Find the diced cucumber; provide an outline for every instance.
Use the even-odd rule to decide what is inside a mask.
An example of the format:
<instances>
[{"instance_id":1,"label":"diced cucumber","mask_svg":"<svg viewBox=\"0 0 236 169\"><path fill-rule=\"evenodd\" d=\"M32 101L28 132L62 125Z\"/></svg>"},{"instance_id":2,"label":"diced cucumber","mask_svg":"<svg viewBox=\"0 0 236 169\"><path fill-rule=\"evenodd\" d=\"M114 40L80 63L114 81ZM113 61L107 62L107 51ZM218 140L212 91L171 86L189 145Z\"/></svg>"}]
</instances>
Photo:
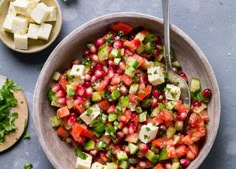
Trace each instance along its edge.
<instances>
[{"instance_id":1,"label":"diced cucumber","mask_svg":"<svg viewBox=\"0 0 236 169\"><path fill-rule=\"evenodd\" d=\"M142 108L139 106L135 108L135 111L140 114L141 112L142 114Z\"/></svg>"},{"instance_id":2,"label":"diced cucumber","mask_svg":"<svg viewBox=\"0 0 236 169\"><path fill-rule=\"evenodd\" d=\"M131 111L135 111L136 105L130 102L129 103L128 107Z\"/></svg>"},{"instance_id":3,"label":"diced cucumber","mask_svg":"<svg viewBox=\"0 0 236 169\"><path fill-rule=\"evenodd\" d=\"M123 97L121 100L120 100L118 104L120 104L121 107L124 108L128 106L129 104L129 100L128 96Z\"/></svg>"},{"instance_id":4,"label":"diced cucumber","mask_svg":"<svg viewBox=\"0 0 236 169\"><path fill-rule=\"evenodd\" d=\"M162 49L156 57L155 55L155 60L159 62L163 59L164 55L164 51Z\"/></svg>"},{"instance_id":5,"label":"diced cucumber","mask_svg":"<svg viewBox=\"0 0 236 169\"><path fill-rule=\"evenodd\" d=\"M92 96L92 100L93 102L97 102L102 100L102 96L100 92L93 92Z\"/></svg>"},{"instance_id":6,"label":"diced cucumber","mask_svg":"<svg viewBox=\"0 0 236 169\"><path fill-rule=\"evenodd\" d=\"M109 52L109 48L108 43L106 43L100 47L98 51L98 56L100 62L101 60L101 62L108 59Z\"/></svg>"},{"instance_id":7,"label":"diced cucumber","mask_svg":"<svg viewBox=\"0 0 236 169\"><path fill-rule=\"evenodd\" d=\"M75 91L74 87L70 85L66 85L66 91L67 95L71 97L75 95Z\"/></svg>"},{"instance_id":8,"label":"diced cucumber","mask_svg":"<svg viewBox=\"0 0 236 169\"><path fill-rule=\"evenodd\" d=\"M127 160L128 158L128 157L125 151L118 151L117 154L117 159L120 161Z\"/></svg>"},{"instance_id":9,"label":"diced cucumber","mask_svg":"<svg viewBox=\"0 0 236 169\"><path fill-rule=\"evenodd\" d=\"M144 34L140 32L137 34L136 35L134 39L138 39L141 43L145 38L145 34Z\"/></svg>"},{"instance_id":10,"label":"diced cucumber","mask_svg":"<svg viewBox=\"0 0 236 169\"><path fill-rule=\"evenodd\" d=\"M181 64L177 61L173 61L175 62L172 62L173 67L180 68L181 68Z\"/></svg>"},{"instance_id":11,"label":"diced cucumber","mask_svg":"<svg viewBox=\"0 0 236 169\"><path fill-rule=\"evenodd\" d=\"M170 128L169 126L166 132L166 135L168 139L171 138L173 138L176 132L176 129L175 128L170 126Z\"/></svg>"},{"instance_id":12,"label":"diced cucumber","mask_svg":"<svg viewBox=\"0 0 236 169\"><path fill-rule=\"evenodd\" d=\"M147 111L143 112L138 115L138 119L140 123L145 122L147 119Z\"/></svg>"},{"instance_id":13,"label":"diced cucumber","mask_svg":"<svg viewBox=\"0 0 236 169\"><path fill-rule=\"evenodd\" d=\"M134 165L138 163L138 159L136 158L129 158L128 160L131 165Z\"/></svg>"},{"instance_id":14,"label":"diced cucumber","mask_svg":"<svg viewBox=\"0 0 236 169\"><path fill-rule=\"evenodd\" d=\"M115 58L120 57L120 53L121 53L120 49L114 48L112 48L110 55L110 56Z\"/></svg>"},{"instance_id":15,"label":"diced cucumber","mask_svg":"<svg viewBox=\"0 0 236 169\"><path fill-rule=\"evenodd\" d=\"M180 162L173 162L171 168L172 169L179 169L180 166Z\"/></svg>"},{"instance_id":16,"label":"diced cucumber","mask_svg":"<svg viewBox=\"0 0 236 169\"><path fill-rule=\"evenodd\" d=\"M140 84L134 83L132 84L131 85L129 91L130 94L136 94L137 91L139 87L139 85Z\"/></svg>"},{"instance_id":17,"label":"diced cucumber","mask_svg":"<svg viewBox=\"0 0 236 169\"><path fill-rule=\"evenodd\" d=\"M200 104L202 105L198 107L194 107L193 110L193 112L198 113L199 113L208 107L207 106L207 105L203 103Z\"/></svg>"},{"instance_id":18,"label":"diced cucumber","mask_svg":"<svg viewBox=\"0 0 236 169\"><path fill-rule=\"evenodd\" d=\"M147 42L144 46L145 50L145 52L149 54L154 52L155 48L155 43L152 41Z\"/></svg>"},{"instance_id":19,"label":"diced cucumber","mask_svg":"<svg viewBox=\"0 0 236 169\"><path fill-rule=\"evenodd\" d=\"M192 93L196 93L196 92L200 91L201 87L200 79L194 78L192 78L191 81L190 86L190 90Z\"/></svg>"},{"instance_id":20,"label":"diced cucumber","mask_svg":"<svg viewBox=\"0 0 236 169\"><path fill-rule=\"evenodd\" d=\"M177 105L177 101L168 101L167 104L166 108L170 110L171 110Z\"/></svg>"},{"instance_id":21,"label":"diced cucumber","mask_svg":"<svg viewBox=\"0 0 236 169\"><path fill-rule=\"evenodd\" d=\"M53 75L53 80L58 81L60 77L61 74L59 72L55 72Z\"/></svg>"},{"instance_id":22,"label":"diced cucumber","mask_svg":"<svg viewBox=\"0 0 236 169\"><path fill-rule=\"evenodd\" d=\"M133 77L135 74L135 69L131 66L127 64L125 70L125 74L126 74L131 77Z\"/></svg>"},{"instance_id":23,"label":"diced cucumber","mask_svg":"<svg viewBox=\"0 0 236 169\"><path fill-rule=\"evenodd\" d=\"M158 68L158 66L162 68L166 67L164 66L166 65L158 61L155 61L153 62L155 67L156 65Z\"/></svg>"},{"instance_id":24,"label":"diced cucumber","mask_svg":"<svg viewBox=\"0 0 236 169\"><path fill-rule=\"evenodd\" d=\"M140 45L136 50L137 53L140 54L145 50L144 44L142 42Z\"/></svg>"},{"instance_id":25,"label":"diced cucumber","mask_svg":"<svg viewBox=\"0 0 236 169\"><path fill-rule=\"evenodd\" d=\"M99 141L96 146L97 149L100 150L105 150L107 146L107 144L103 141Z\"/></svg>"},{"instance_id":26,"label":"diced cucumber","mask_svg":"<svg viewBox=\"0 0 236 169\"><path fill-rule=\"evenodd\" d=\"M55 100L52 100L51 102L51 106L58 107L62 106Z\"/></svg>"},{"instance_id":27,"label":"diced cucumber","mask_svg":"<svg viewBox=\"0 0 236 169\"><path fill-rule=\"evenodd\" d=\"M151 106L152 102L152 99L151 98L147 98L143 100L141 104L143 108L149 108L147 107Z\"/></svg>"},{"instance_id":28,"label":"diced cucumber","mask_svg":"<svg viewBox=\"0 0 236 169\"><path fill-rule=\"evenodd\" d=\"M131 155L135 154L138 150L138 146L132 143L129 143L128 146L129 150Z\"/></svg>"},{"instance_id":29,"label":"diced cucumber","mask_svg":"<svg viewBox=\"0 0 236 169\"><path fill-rule=\"evenodd\" d=\"M149 116L154 117L156 117L159 113L160 115L160 109L157 107L155 107L152 111L151 115Z\"/></svg>"},{"instance_id":30,"label":"diced cucumber","mask_svg":"<svg viewBox=\"0 0 236 169\"><path fill-rule=\"evenodd\" d=\"M108 115L108 121L111 122L115 121L117 119L118 115L119 114L111 113Z\"/></svg>"},{"instance_id":31,"label":"diced cucumber","mask_svg":"<svg viewBox=\"0 0 236 169\"><path fill-rule=\"evenodd\" d=\"M153 151L149 150L148 150L146 154L145 152L145 157L154 164L158 163L159 159L159 156L154 153Z\"/></svg>"},{"instance_id":32,"label":"diced cucumber","mask_svg":"<svg viewBox=\"0 0 236 169\"><path fill-rule=\"evenodd\" d=\"M49 118L51 126L54 128L56 128L60 126L61 126L62 122L61 119L56 116L53 116Z\"/></svg>"},{"instance_id":33,"label":"diced cucumber","mask_svg":"<svg viewBox=\"0 0 236 169\"><path fill-rule=\"evenodd\" d=\"M145 39L143 39L147 42L153 42L155 38L155 35L153 34L146 34Z\"/></svg>"},{"instance_id":34,"label":"diced cucumber","mask_svg":"<svg viewBox=\"0 0 236 169\"><path fill-rule=\"evenodd\" d=\"M68 108L69 109L73 108L74 104L74 100L69 98L68 98L66 102L66 104Z\"/></svg>"},{"instance_id":35,"label":"diced cucumber","mask_svg":"<svg viewBox=\"0 0 236 169\"><path fill-rule=\"evenodd\" d=\"M118 99L121 95L119 90L116 90L111 93L112 100L114 100Z\"/></svg>"},{"instance_id":36,"label":"diced cucumber","mask_svg":"<svg viewBox=\"0 0 236 169\"><path fill-rule=\"evenodd\" d=\"M120 168L123 169L128 169L129 165L130 164L126 161L121 161L119 165Z\"/></svg>"},{"instance_id":37,"label":"diced cucumber","mask_svg":"<svg viewBox=\"0 0 236 169\"><path fill-rule=\"evenodd\" d=\"M120 63L121 59L122 58L115 58L114 60L114 64L117 65Z\"/></svg>"},{"instance_id":38,"label":"diced cucumber","mask_svg":"<svg viewBox=\"0 0 236 169\"><path fill-rule=\"evenodd\" d=\"M103 169L117 169L118 167L115 163L111 162L107 162L109 163L106 163L106 167Z\"/></svg>"},{"instance_id":39,"label":"diced cucumber","mask_svg":"<svg viewBox=\"0 0 236 169\"><path fill-rule=\"evenodd\" d=\"M108 116L106 114L102 113L101 116L101 121L104 123L106 123Z\"/></svg>"},{"instance_id":40,"label":"diced cucumber","mask_svg":"<svg viewBox=\"0 0 236 169\"><path fill-rule=\"evenodd\" d=\"M136 59L132 57L128 57L127 62L126 60L126 65L128 65L135 69L137 69L140 65L140 64Z\"/></svg>"},{"instance_id":41,"label":"diced cucumber","mask_svg":"<svg viewBox=\"0 0 236 169\"><path fill-rule=\"evenodd\" d=\"M84 149L88 151L93 150L95 147L95 142L96 141L90 140L86 142L84 146Z\"/></svg>"},{"instance_id":42,"label":"diced cucumber","mask_svg":"<svg viewBox=\"0 0 236 169\"><path fill-rule=\"evenodd\" d=\"M183 121L176 121L175 124L175 129L178 131L182 131L184 123L183 125Z\"/></svg>"},{"instance_id":43,"label":"diced cucumber","mask_svg":"<svg viewBox=\"0 0 236 169\"><path fill-rule=\"evenodd\" d=\"M167 160L168 158L168 154L166 148L163 148L160 153L159 160L162 161L163 160Z\"/></svg>"}]
</instances>

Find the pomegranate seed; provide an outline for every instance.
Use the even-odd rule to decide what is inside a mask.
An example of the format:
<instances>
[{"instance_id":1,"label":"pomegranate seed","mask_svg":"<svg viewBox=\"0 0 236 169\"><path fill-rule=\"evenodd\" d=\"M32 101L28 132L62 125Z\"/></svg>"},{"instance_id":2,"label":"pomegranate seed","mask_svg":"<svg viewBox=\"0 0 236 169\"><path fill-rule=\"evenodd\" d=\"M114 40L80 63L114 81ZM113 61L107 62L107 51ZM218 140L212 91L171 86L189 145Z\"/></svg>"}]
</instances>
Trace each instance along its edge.
<instances>
[{"instance_id":1,"label":"pomegranate seed","mask_svg":"<svg viewBox=\"0 0 236 169\"><path fill-rule=\"evenodd\" d=\"M129 55L127 56L132 56L133 54L130 50L126 49L125 50L125 54Z\"/></svg>"},{"instance_id":2,"label":"pomegranate seed","mask_svg":"<svg viewBox=\"0 0 236 169\"><path fill-rule=\"evenodd\" d=\"M80 97L77 97L75 101L74 101L76 105L81 105L85 102L84 98L79 96Z\"/></svg>"},{"instance_id":3,"label":"pomegranate seed","mask_svg":"<svg viewBox=\"0 0 236 169\"><path fill-rule=\"evenodd\" d=\"M119 121L123 122L127 122L126 116L122 115L121 114L118 118Z\"/></svg>"},{"instance_id":4,"label":"pomegranate seed","mask_svg":"<svg viewBox=\"0 0 236 169\"><path fill-rule=\"evenodd\" d=\"M201 102L194 100L193 99L192 105L195 107L200 107L201 106Z\"/></svg>"},{"instance_id":5,"label":"pomegranate seed","mask_svg":"<svg viewBox=\"0 0 236 169\"><path fill-rule=\"evenodd\" d=\"M160 103L164 102L165 98L164 95L161 94L158 98L158 102Z\"/></svg>"},{"instance_id":6,"label":"pomegranate seed","mask_svg":"<svg viewBox=\"0 0 236 169\"><path fill-rule=\"evenodd\" d=\"M85 95L86 98L91 98L93 93L93 89L90 87L89 86L86 90Z\"/></svg>"},{"instance_id":7,"label":"pomegranate seed","mask_svg":"<svg viewBox=\"0 0 236 169\"><path fill-rule=\"evenodd\" d=\"M184 72L180 72L179 75L179 76L185 80L187 83L188 81L186 74Z\"/></svg>"},{"instance_id":8,"label":"pomegranate seed","mask_svg":"<svg viewBox=\"0 0 236 169\"><path fill-rule=\"evenodd\" d=\"M97 52L97 49L94 44L88 44L87 46L90 52L94 54Z\"/></svg>"},{"instance_id":9,"label":"pomegranate seed","mask_svg":"<svg viewBox=\"0 0 236 169\"><path fill-rule=\"evenodd\" d=\"M122 130L122 132L125 134L123 135L127 135L129 131L128 127L124 127Z\"/></svg>"},{"instance_id":10,"label":"pomegranate seed","mask_svg":"<svg viewBox=\"0 0 236 169\"><path fill-rule=\"evenodd\" d=\"M187 159L180 159L180 162L181 166L186 168L190 163L191 162Z\"/></svg>"},{"instance_id":11,"label":"pomegranate seed","mask_svg":"<svg viewBox=\"0 0 236 169\"><path fill-rule=\"evenodd\" d=\"M152 97L158 98L160 95L160 91L156 89L155 89L152 94L154 96Z\"/></svg>"},{"instance_id":12,"label":"pomegranate seed","mask_svg":"<svg viewBox=\"0 0 236 169\"><path fill-rule=\"evenodd\" d=\"M55 96L59 98L62 98L66 96L66 93L62 90L58 90L60 91L57 91Z\"/></svg>"},{"instance_id":13,"label":"pomegranate seed","mask_svg":"<svg viewBox=\"0 0 236 169\"><path fill-rule=\"evenodd\" d=\"M154 51L153 55L156 56L158 56L160 52L158 48L157 47Z\"/></svg>"},{"instance_id":14,"label":"pomegranate seed","mask_svg":"<svg viewBox=\"0 0 236 169\"><path fill-rule=\"evenodd\" d=\"M126 86L122 85L121 87L120 85L120 91L122 95L126 95L128 92L128 91Z\"/></svg>"},{"instance_id":15,"label":"pomegranate seed","mask_svg":"<svg viewBox=\"0 0 236 169\"><path fill-rule=\"evenodd\" d=\"M92 150L89 152L92 156L96 156L98 152L97 148L96 150L95 148L94 150Z\"/></svg>"},{"instance_id":16,"label":"pomegranate seed","mask_svg":"<svg viewBox=\"0 0 236 169\"><path fill-rule=\"evenodd\" d=\"M88 74L87 73L84 77L85 80L89 81L91 78L92 77Z\"/></svg>"},{"instance_id":17,"label":"pomegranate seed","mask_svg":"<svg viewBox=\"0 0 236 169\"><path fill-rule=\"evenodd\" d=\"M116 112L116 106L114 105L110 105L107 111L107 113L112 113Z\"/></svg>"},{"instance_id":18,"label":"pomegranate seed","mask_svg":"<svg viewBox=\"0 0 236 169\"><path fill-rule=\"evenodd\" d=\"M211 89L204 89L202 92L203 96L206 97L210 98L212 96L212 92Z\"/></svg>"},{"instance_id":19,"label":"pomegranate seed","mask_svg":"<svg viewBox=\"0 0 236 169\"><path fill-rule=\"evenodd\" d=\"M114 61L110 59L109 61L108 59L108 64L110 67L114 67L115 66Z\"/></svg>"},{"instance_id":20,"label":"pomegranate seed","mask_svg":"<svg viewBox=\"0 0 236 169\"><path fill-rule=\"evenodd\" d=\"M108 67L107 66L103 66L103 69L106 74L108 73Z\"/></svg>"},{"instance_id":21,"label":"pomegranate seed","mask_svg":"<svg viewBox=\"0 0 236 169\"><path fill-rule=\"evenodd\" d=\"M114 154L116 154L121 150L121 146L119 145L117 145L114 149Z\"/></svg>"},{"instance_id":22,"label":"pomegranate seed","mask_svg":"<svg viewBox=\"0 0 236 169\"><path fill-rule=\"evenodd\" d=\"M92 76L91 79L92 84L93 83L97 81L97 77L96 76Z\"/></svg>"},{"instance_id":23,"label":"pomegranate seed","mask_svg":"<svg viewBox=\"0 0 236 169\"><path fill-rule=\"evenodd\" d=\"M162 124L163 125L158 126L161 128L159 129L165 131L166 130L166 126Z\"/></svg>"},{"instance_id":24,"label":"pomegranate seed","mask_svg":"<svg viewBox=\"0 0 236 169\"><path fill-rule=\"evenodd\" d=\"M115 40L113 44L113 47L116 48L120 49L123 48L123 44L121 40Z\"/></svg>"},{"instance_id":25,"label":"pomegranate seed","mask_svg":"<svg viewBox=\"0 0 236 169\"><path fill-rule=\"evenodd\" d=\"M158 101L155 97L152 101L152 107L154 108L158 106Z\"/></svg>"},{"instance_id":26,"label":"pomegranate seed","mask_svg":"<svg viewBox=\"0 0 236 169\"><path fill-rule=\"evenodd\" d=\"M88 56L90 53L91 52L87 49L86 48L83 52L83 56Z\"/></svg>"},{"instance_id":27,"label":"pomegranate seed","mask_svg":"<svg viewBox=\"0 0 236 169\"><path fill-rule=\"evenodd\" d=\"M121 61L118 66L118 69L122 69L121 70L125 71L125 67L126 67L124 62L122 61Z\"/></svg>"},{"instance_id":28,"label":"pomegranate seed","mask_svg":"<svg viewBox=\"0 0 236 169\"><path fill-rule=\"evenodd\" d=\"M129 129L129 134L133 134L134 133L136 129L136 125L134 123L130 123L129 126L128 131Z\"/></svg>"},{"instance_id":29,"label":"pomegranate seed","mask_svg":"<svg viewBox=\"0 0 236 169\"><path fill-rule=\"evenodd\" d=\"M62 105L66 105L66 98L64 97L65 98L60 98L58 99L58 103Z\"/></svg>"},{"instance_id":30,"label":"pomegranate seed","mask_svg":"<svg viewBox=\"0 0 236 169\"><path fill-rule=\"evenodd\" d=\"M108 73L107 75L110 80L112 77L114 77L115 73L115 70L113 68L109 68Z\"/></svg>"},{"instance_id":31,"label":"pomegranate seed","mask_svg":"<svg viewBox=\"0 0 236 169\"><path fill-rule=\"evenodd\" d=\"M52 89L53 92L57 92L62 89L61 88L60 84L55 84L52 88Z\"/></svg>"},{"instance_id":32,"label":"pomegranate seed","mask_svg":"<svg viewBox=\"0 0 236 169\"><path fill-rule=\"evenodd\" d=\"M178 118L180 121L184 121L187 116L187 113L185 112L182 112L178 113Z\"/></svg>"},{"instance_id":33,"label":"pomegranate seed","mask_svg":"<svg viewBox=\"0 0 236 169\"><path fill-rule=\"evenodd\" d=\"M142 168L146 168L146 162L142 161L141 160L138 164L139 167Z\"/></svg>"},{"instance_id":34,"label":"pomegranate seed","mask_svg":"<svg viewBox=\"0 0 236 169\"><path fill-rule=\"evenodd\" d=\"M142 153L146 153L147 152L149 148L147 144L140 143L139 145L139 149Z\"/></svg>"},{"instance_id":35,"label":"pomegranate seed","mask_svg":"<svg viewBox=\"0 0 236 169\"><path fill-rule=\"evenodd\" d=\"M100 153L100 158L103 160L101 161L107 162L108 160L108 158L105 152L104 153Z\"/></svg>"},{"instance_id":36,"label":"pomegranate seed","mask_svg":"<svg viewBox=\"0 0 236 169\"><path fill-rule=\"evenodd\" d=\"M178 68L174 67L171 69L176 73L178 74L179 72Z\"/></svg>"},{"instance_id":37,"label":"pomegranate seed","mask_svg":"<svg viewBox=\"0 0 236 169\"><path fill-rule=\"evenodd\" d=\"M91 54L90 57L91 60L97 63L98 61L99 63L99 59L97 54Z\"/></svg>"},{"instance_id":38,"label":"pomegranate seed","mask_svg":"<svg viewBox=\"0 0 236 169\"><path fill-rule=\"evenodd\" d=\"M161 38L157 36L154 38L154 42L157 44L161 42Z\"/></svg>"},{"instance_id":39,"label":"pomegranate seed","mask_svg":"<svg viewBox=\"0 0 236 169\"><path fill-rule=\"evenodd\" d=\"M98 38L95 43L95 46L98 48L104 44L106 40L103 36L102 38Z\"/></svg>"},{"instance_id":40,"label":"pomegranate seed","mask_svg":"<svg viewBox=\"0 0 236 169\"><path fill-rule=\"evenodd\" d=\"M118 127L120 129L122 129L123 128L125 124L123 122L119 122Z\"/></svg>"},{"instance_id":41,"label":"pomegranate seed","mask_svg":"<svg viewBox=\"0 0 236 169\"><path fill-rule=\"evenodd\" d=\"M165 163L165 169L171 169L172 167L171 163L170 162L166 162L168 163Z\"/></svg>"},{"instance_id":42,"label":"pomegranate seed","mask_svg":"<svg viewBox=\"0 0 236 169\"><path fill-rule=\"evenodd\" d=\"M90 81L85 81L84 83L85 87L91 87L91 85L92 85Z\"/></svg>"},{"instance_id":43,"label":"pomegranate seed","mask_svg":"<svg viewBox=\"0 0 236 169\"><path fill-rule=\"evenodd\" d=\"M68 123L71 127L76 121L76 117L75 113L71 113L71 114L68 120Z\"/></svg>"},{"instance_id":44,"label":"pomegranate seed","mask_svg":"<svg viewBox=\"0 0 236 169\"><path fill-rule=\"evenodd\" d=\"M132 112L131 117L133 120L137 118L139 116L135 113L133 113Z\"/></svg>"},{"instance_id":45,"label":"pomegranate seed","mask_svg":"<svg viewBox=\"0 0 236 169\"><path fill-rule=\"evenodd\" d=\"M76 88L76 92L79 96L83 96L85 94L85 90L86 90L85 86L82 85L78 85Z\"/></svg>"},{"instance_id":46,"label":"pomegranate seed","mask_svg":"<svg viewBox=\"0 0 236 169\"><path fill-rule=\"evenodd\" d=\"M99 63L97 63L94 67L94 71L96 72L98 70L103 70L103 65Z\"/></svg>"},{"instance_id":47,"label":"pomegranate seed","mask_svg":"<svg viewBox=\"0 0 236 169\"><path fill-rule=\"evenodd\" d=\"M124 137L124 133L120 131L119 132L118 131L116 135L118 139L122 139Z\"/></svg>"},{"instance_id":48,"label":"pomegranate seed","mask_svg":"<svg viewBox=\"0 0 236 169\"><path fill-rule=\"evenodd\" d=\"M124 147L124 150L128 156L130 153L130 151L127 145Z\"/></svg>"},{"instance_id":49,"label":"pomegranate seed","mask_svg":"<svg viewBox=\"0 0 236 169\"><path fill-rule=\"evenodd\" d=\"M136 169L132 166L130 166L129 169Z\"/></svg>"},{"instance_id":50,"label":"pomegranate seed","mask_svg":"<svg viewBox=\"0 0 236 169\"><path fill-rule=\"evenodd\" d=\"M105 73L104 71L100 70L96 70L95 73L96 78L98 79L103 77Z\"/></svg>"}]
</instances>

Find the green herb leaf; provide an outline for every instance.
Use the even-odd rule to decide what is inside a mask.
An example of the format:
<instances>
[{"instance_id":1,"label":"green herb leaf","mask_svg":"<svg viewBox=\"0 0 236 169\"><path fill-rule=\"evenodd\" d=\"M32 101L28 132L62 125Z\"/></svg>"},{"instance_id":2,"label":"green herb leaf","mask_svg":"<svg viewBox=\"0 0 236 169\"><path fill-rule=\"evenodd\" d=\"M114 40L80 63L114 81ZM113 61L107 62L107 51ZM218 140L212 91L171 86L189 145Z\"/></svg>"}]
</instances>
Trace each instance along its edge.
<instances>
[{"instance_id":1,"label":"green herb leaf","mask_svg":"<svg viewBox=\"0 0 236 169\"><path fill-rule=\"evenodd\" d=\"M34 166L30 163L25 163L24 165L24 169L32 169L33 167Z\"/></svg>"},{"instance_id":2,"label":"green herb leaf","mask_svg":"<svg viewBox=\"0 0 236 169\"><path fill-rule=\"evenodd\" d=\"M24 135L24 139L30 139L30 135L29 132L26 132Z\"/></svg>"},{"instance_id":3,"label":"green herb leaf","mask_svg":"<svg viewBox=\"0 0 236 169\"><path fill-rule=\"evenodd\" d=\"M75 152L76 156L84 160L86 160L88 156L83 152L82 151L80 147L76 147L75 150Z\"/></svg>"}]
</instances>

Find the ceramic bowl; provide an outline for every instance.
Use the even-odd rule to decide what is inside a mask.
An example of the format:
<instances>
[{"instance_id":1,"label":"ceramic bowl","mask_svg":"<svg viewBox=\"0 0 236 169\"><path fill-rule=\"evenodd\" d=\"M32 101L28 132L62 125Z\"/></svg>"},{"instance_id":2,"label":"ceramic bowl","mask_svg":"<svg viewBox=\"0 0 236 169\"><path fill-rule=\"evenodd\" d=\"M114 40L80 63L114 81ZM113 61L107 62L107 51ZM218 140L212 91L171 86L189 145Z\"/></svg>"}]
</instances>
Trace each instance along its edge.
<instances>
[{"instance_id":1,"label":"ceramic bowl","mask_svg":"<svg viewBox=\"0 0 236 169\"><path fill-rule=\"evenodd\" d=\"M85 46L86 42L95 40L97 38L102 35L111 23L119 21L126 22L134 26L139 26L141 25L156 32L161 35L163 35L163 24L162 19L147 15L136 13L115 13L103 16L86 23L79 27L67 36L53 51L44 65L39 76L36 86L34 96L34 104L33 108L34 112L34 124L39 141L46 155L54 167L58 169L74 169L76 158L74 154L73 148L67 145L57 137L55 130L50 126L49 119L50 116L55 115L55 110L50 105L47 99L47 92L52 82L52 76L55 71L62 70L69 67L72 60L76 57L82 57L82 50ZM190 165L187 169L197 169L201 164L208 154L214 142L218 129L220 117L220 99L218 85L213 71L205 56L199 47L195 44L193 40L177 27L171 24L171 46L175 49L176 55L189 79L193 77L199 77L201 80L203 88L208 88L212 89L213 93L208 109L210 121L208 127L208 133L206 141L198 156Z\"/></svg>"},{"instance_id":2,"label":"ceramic bowl","mask_svg":"<svg viewBox=\"0 0 236 169\"><path fill-rule=\"evenodd\" d=\"M57 12L57 20L54 22L50 22L53 26L52 31L51 33L48 41L44 40L38 40L28 39L28 49L26 50L15 49L14 46L14 39L13 34L5 31L2 26L6 17L6 16L8 12L9 3L15 0L2 0L0 4L0 38L3 43L8 47L13 50L22 53L33 53L38 52L43 50L53 43L59 34L62 24L62 15L60 7L57 1L58 0L42 0L39 2L43 2L48 6L56 6Z\"/></svg>"}]
</instances>

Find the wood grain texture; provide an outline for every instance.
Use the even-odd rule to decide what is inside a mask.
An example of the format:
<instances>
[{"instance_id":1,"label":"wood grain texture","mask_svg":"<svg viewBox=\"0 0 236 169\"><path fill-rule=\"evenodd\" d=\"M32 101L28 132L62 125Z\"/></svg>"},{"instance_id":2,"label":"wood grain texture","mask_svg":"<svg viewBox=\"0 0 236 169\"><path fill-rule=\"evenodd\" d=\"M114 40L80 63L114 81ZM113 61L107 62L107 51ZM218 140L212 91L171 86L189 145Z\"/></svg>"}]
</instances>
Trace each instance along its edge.
<instances>
[{"instance_id":1,"label":"wood grain texture","mask_svg":"<svg viewBox=\"0 0 236 169\"><path fill-rule=\"evenodd\" d=\"M62 23L62 15L60 7L58 4L57 0L41 0L42 3L43 1L46 5L51 6L56 6L57 10L57 21L55 22L48 22L51 23L53 26L52 31L51 33L48 41L42 40L39 39L39 40L28 39L28 45L29 48L26 50L15 49L14 46L14 39L13 34L8 32L4 31L3 26L2 28L7 13L10 2L15 1L13 0L2 0L2 2L0 4L0 38L5 45L11 49L18 52L23 53L33 53L41 51L46 48L53 43L59 34L61 29Z\"/></svg>"},{"instance_id":2,"label":"wood grain texture","mask_svg":"<svg viewBox=\"0 0 236 169\"><path fill-rule=\"evenodd\" d=\"M14 97L17 99L18 103L16 107L12 108L11 112L16 112L18 113L18 117L14 122L14 123L17 128L16 130L5 137L5 141L2 143L0 143L0 152L2 152L8 149L14 145L20 138L22 136L27 125L28 119L28 107L27 102L24 95L22 91L17 91L19 92L14 93ZM0 75L0 84L3 84L5 81L6 79L7 78Z\"/></svg>"},{"instance_id":3,"label":"wood grain texture","mask_svg":"<svg viewBox=\"0 0 236 169\"><path fill-rule=\"evenodd\" d=\"M82 50L85 46L86 42L94 40L105 32L111 23L118 21L126 22L134 26L139 26L141 25L163 36L163 27L162 20L152 16L136 13L124 13L118 13L106 15L95 19L79 27L65 38L53 51L44 65L37 82L34 95L34 103L33 107L34 113L34 125L41 145L48 158L55 168L60 169L71 169L75 168L75 157L73 149L60 140L56 135L56 132L51 127L49 123L49 117L55 114L55 110L52 108L47 100L46 94L52 81L52 76L54 72L66 68L68 68L72 60L76 57L82 57ZM200 152L198 157L191 164L187 169L195 169L199 167L208 154L214 142L218 129L220 117L220 95L218 85L213 71L206 58L198 46L187 35L174 25L171 25L171 46L176 50L176 55L189 79L193 77L199 77L201 80L203 88L211 88L213 92L213 95L208 107L210 121L208 127L208 133L205 145Z\"/></svg>"}]
</instances>

